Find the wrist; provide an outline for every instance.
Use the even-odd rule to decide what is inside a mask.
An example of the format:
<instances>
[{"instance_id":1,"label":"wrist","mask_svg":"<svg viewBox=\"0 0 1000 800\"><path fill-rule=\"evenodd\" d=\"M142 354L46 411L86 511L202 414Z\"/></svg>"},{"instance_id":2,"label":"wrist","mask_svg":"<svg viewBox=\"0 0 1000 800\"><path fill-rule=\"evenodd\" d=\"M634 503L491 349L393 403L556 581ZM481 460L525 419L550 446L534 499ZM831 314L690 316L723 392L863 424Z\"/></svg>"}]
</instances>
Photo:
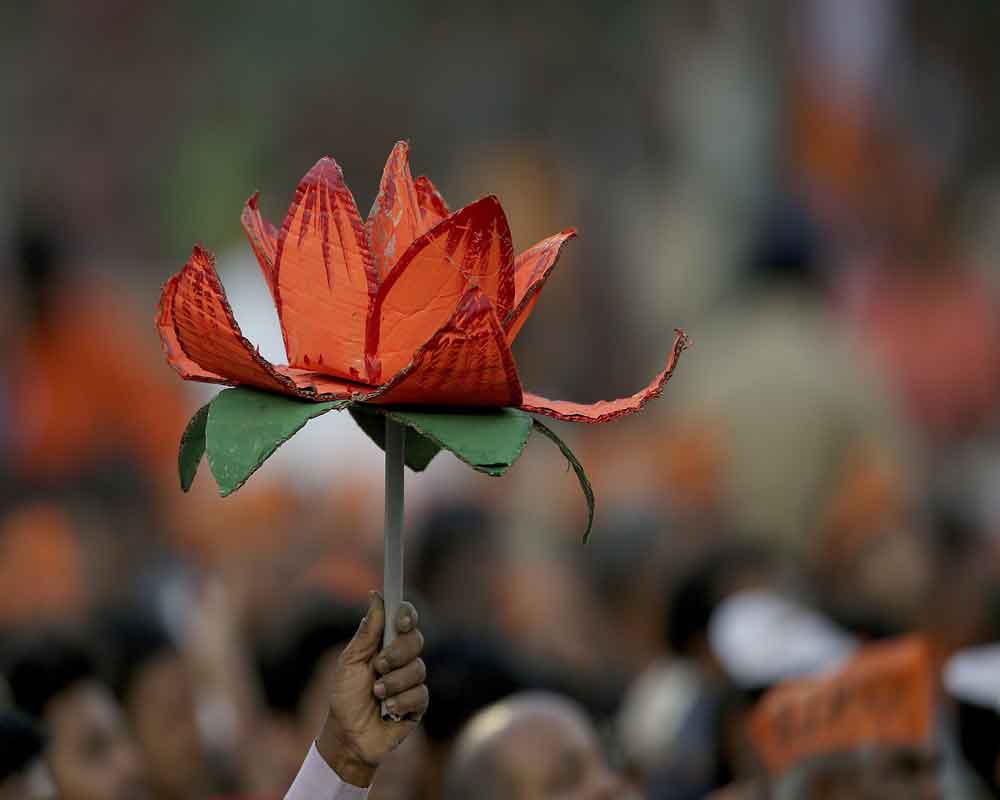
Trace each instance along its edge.
<instances>
[{"instance_id":1,"label":"wrist","mask_svg":"<svg viewBox=\"0 0 1000 800\"><path fill-rule=\"evenodd\" d=\"M373 781L377 765L373 765L367 762L351 748L339 727L328 718L320 735L316 740L317 750L326 762L344 782L362 788L368 788Z\"/></svg>"}]
</instances>

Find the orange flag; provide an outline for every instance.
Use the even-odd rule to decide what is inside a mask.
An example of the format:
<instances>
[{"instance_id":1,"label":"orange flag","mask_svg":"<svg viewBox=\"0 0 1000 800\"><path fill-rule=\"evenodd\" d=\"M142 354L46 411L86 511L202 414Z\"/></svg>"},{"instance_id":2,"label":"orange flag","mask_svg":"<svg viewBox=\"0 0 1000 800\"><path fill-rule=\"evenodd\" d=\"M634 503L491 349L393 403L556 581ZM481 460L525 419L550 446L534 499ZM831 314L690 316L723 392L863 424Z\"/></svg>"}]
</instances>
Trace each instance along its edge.
<instances>
[{"instance_id":1,"label":"orange flag","mask_svg":"<svg viewBox=\"0 0 1000 800\"><path fill-rule=\"evenodd\" d=\"M933 680L929 649L920 637L908 637L888 643L867 646L836 672L779 685L766 694L751 714L748 724L750 738L771 774L778 775L809 758L853 750L863 746L918 747L929 741L933 699Z\"/></svg>"}]
</instances>

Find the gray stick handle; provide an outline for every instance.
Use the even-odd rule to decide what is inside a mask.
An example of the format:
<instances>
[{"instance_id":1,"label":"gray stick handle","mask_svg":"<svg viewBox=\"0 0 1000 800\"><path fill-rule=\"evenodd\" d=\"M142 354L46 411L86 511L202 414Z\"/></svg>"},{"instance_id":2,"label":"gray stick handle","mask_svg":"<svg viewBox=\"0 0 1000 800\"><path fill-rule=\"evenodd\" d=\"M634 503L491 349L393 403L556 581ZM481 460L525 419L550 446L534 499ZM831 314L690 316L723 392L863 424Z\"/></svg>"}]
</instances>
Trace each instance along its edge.
<instances>
[{"instance_id":1,"label":"gray stick handle","mask_svg":"<svg viewBox=\"0 0 1000 800\"><path fill-rule=\"evenodd\" d=\"M404 545L402 537L404 496L405 427L386 416L385 421L386 428L385 445L385 498L383 591L385 611L385 623L382 647L387 647L397 638L396 623L400 606L403 600L403 573ZM388 712L383 702L382 709L382 719L401 719Z\"/></svg>"}]
</instances>

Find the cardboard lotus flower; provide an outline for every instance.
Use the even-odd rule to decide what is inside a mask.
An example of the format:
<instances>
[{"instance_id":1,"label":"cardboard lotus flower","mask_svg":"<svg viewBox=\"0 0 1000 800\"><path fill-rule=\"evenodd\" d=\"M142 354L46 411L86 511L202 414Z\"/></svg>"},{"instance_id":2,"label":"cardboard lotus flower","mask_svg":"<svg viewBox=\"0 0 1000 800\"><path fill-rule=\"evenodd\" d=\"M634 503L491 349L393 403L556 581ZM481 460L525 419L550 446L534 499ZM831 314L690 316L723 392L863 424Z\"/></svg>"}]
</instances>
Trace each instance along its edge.
<instances>
[{"instance_id":1,"label":"cardboard lotus flower","mask_svg":"<svg viewBox=\"0 0 1000 800\"><path fill-rule=\"evenodd\" d=\"M630 397L588 404L546 399L523 389L511 348L573 230L557 233L515 256L510 229L498 199L490 195L452 213L428 177L411 178L406 142L398 142L390 154L373 208L364 222L336 161L323 157L303 178L280 230L262 219L256 193L247 203L241 219L276 307L287 355L288 365L270 364L240 332L208 251L196 246L188 263L163 288L157 324L169 364L185 379L235 385L194 416L181 448L182 485L187 489L207 446L209 465L224 495L238 488L273 451L309 419L330 410L348 408L371 437L384 447L386 418L409 429L405 463L420 470L443 447L477 470L501 475L519 455L533 427L556 441L575 467L592 508L592 495L581 467L555 435L525 411L578 422L601 423L636 411L662 390L688 340L677 331L664 369L643 389Z\"/></svg>"}]
</instances>

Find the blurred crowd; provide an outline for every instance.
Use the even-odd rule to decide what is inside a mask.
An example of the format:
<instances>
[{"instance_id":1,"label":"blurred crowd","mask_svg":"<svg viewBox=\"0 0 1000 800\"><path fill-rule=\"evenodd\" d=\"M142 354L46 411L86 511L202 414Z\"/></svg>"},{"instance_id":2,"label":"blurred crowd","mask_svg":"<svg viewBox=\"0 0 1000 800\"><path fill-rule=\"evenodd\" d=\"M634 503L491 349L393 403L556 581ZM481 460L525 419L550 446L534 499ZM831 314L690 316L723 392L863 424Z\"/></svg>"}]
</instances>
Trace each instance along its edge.
<instances>
[{"instance_id":1,"label":"blurred crowd","mask_svg":"<svg viewBox=\"0 0 1000 800\"><path fill-rule=\"evenodd\" d=\"M589 472L598 500L597 528L585 546L577 483L556 451L533 447L504 479L473 475L445 455L407 482L407 596L421 612L431 704L420 730L379 769L372 798L615 797L610 772L647 798L1000 798L1000 660L988 646L1000 641L1000 197L999 10L988 0L943 4L925 0L629 0L619 3L317 2L287 4L48 0L0 6L0 145L0 635L0 742L0 779L43 780L33 768L42 754L64 800L281 798L326 714L331 667L381 581L382 457L345 414L312 421L235 496L221 500L206 470L182 496L175 471L180 431L211 392L176 379L160 353L153 322L160 283L181 266L195 240L212 249L242 331L273 361L284 361L275 313L237 219L246 197L259 188L269 217L280 220L299 176L325 152L339 160L362 210L372 201L384 156L397 138L410 138L416 172L431 174L455 209L489 192L502 200L519 250L563 227L579 228L514 352L525 380L545 394L587 401L630 393L649 379L679 326L694 340L662 397L639 416L588 430L559 428ZM885 642L920 642L927 690L891 695L883 717L920 716L896 741L856 723L845 741L770 760L761 716L777 690L851 663Z\"/></svg>"}]
</instances>

